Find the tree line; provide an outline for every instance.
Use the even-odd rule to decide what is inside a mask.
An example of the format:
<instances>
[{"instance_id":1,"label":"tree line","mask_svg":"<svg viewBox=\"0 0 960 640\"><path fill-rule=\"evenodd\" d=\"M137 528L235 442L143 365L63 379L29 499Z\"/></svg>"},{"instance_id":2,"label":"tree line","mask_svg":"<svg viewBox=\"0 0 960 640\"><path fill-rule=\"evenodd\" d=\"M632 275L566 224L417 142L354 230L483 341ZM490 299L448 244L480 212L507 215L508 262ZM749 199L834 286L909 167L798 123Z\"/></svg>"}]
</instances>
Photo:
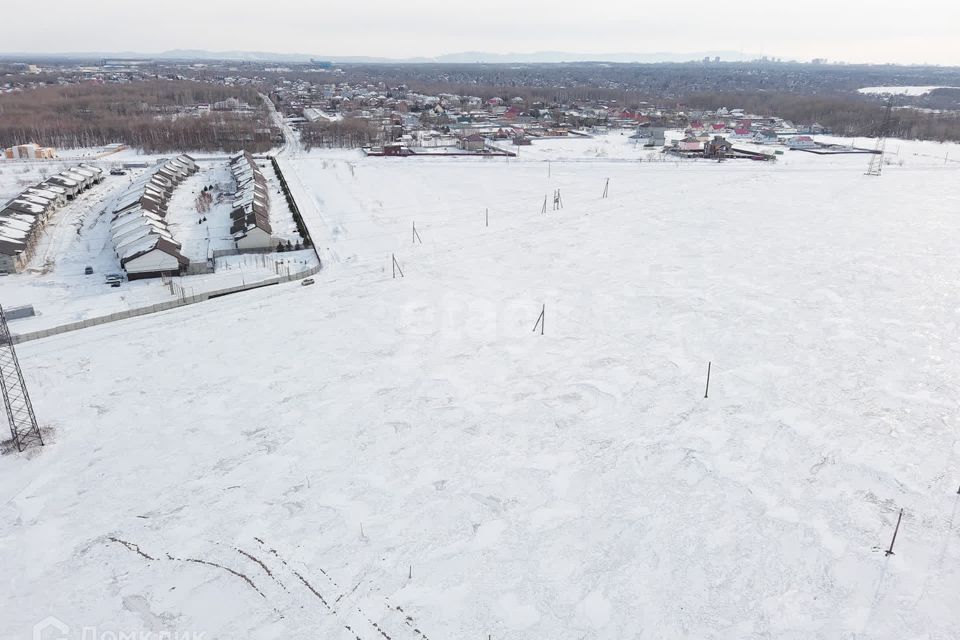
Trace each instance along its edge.
<instances>
[{"instance_id":1,"label":"tree line","mask_svg":"<svg viewBox=\"0 0 960 640\"><path fill-rule=\"evenodd\" d=\"M881 103L843 94L819 95L805 95L793 93L731 92L690 94L682 101L690 108L713 110L723 107L740 107L750 113L773 114L796 123L819 123L831 129L835 135L849 137L879 136L886 107ZM887 132L888 137L941 141L960 141L960 113L930 113L910 108L894 108Z\"/></svg>"},{"instance_id":2,"label":"tree line","mask_svg":"<svg viewBox=\"0 0 960 640\"><path fill-rule=\"evenodd\" d=\"M153 153L188 150L233 152L243 149L261 153L273 147L280 133L272 127L268 112L254 88L218 86L183 80L173 81L156 80L116 84L87 83L75 85L39 87L28 91L0 94L0 148L32 142L57 148L93 147L118 142ZM211 104L235 97L251 106L249 111L214 111L202 116L195 108L200 104Z\"/></svg>"},{"instance_id":3,"label":"tree line","mask_svg":"<svg viewBox=\"0 0 960 640\"><path fill-rule=\"evenodd\" d=\"M345 118L338 121L304 123L301 127L301 142L308 151L314 147L327 148L355 148L380 144L383 140L383 131L373 123L367 120L352 118Z\"/></svg>"}]
</instances>

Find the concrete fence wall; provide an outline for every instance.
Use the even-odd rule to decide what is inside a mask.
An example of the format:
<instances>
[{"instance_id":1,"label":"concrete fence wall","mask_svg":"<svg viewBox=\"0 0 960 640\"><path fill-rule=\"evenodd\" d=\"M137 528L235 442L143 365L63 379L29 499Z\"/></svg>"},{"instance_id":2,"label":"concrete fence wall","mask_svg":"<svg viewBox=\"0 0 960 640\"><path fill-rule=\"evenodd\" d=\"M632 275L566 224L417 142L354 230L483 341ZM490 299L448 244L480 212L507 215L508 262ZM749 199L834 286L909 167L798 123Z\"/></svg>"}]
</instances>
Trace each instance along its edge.
<instances>
[{"instance_id":1,"label":"concrete fence wall","mask_svg":"<svg viewBox=\"0 0 960 640\"><path fill-rule=\"evenodd\" d=\"M227 249L216 249L211 252L214 259L227 256L254 254L267 254L276 252L275 246L273 247L266 247L239 249L235 248ZM279 239L275 238L270 239L279 243Z\"/></svg>"},{"instance_id":2,"label":"concrete fence wall","mask_svg":"<svg viewBox=\"0 0 960 640\"><path fill-rule=\"evenodd\" d=\"M213 264L209 261L191 261L185 270L185 275L196 275L211 274L215 272Z\"/></svg>"},{"instance_id":3,"label":"concrete fence wall","mask_svg":"<svg viewBox=\"0 0 960 640\"><path fill-rule=\"evenodd\" d=\"M253 283L200 293L195 295L159 303L143 307L139 307L106 315L82 320L32 332L16 334L12 336L13 344L18 344L99 325L168 310L205 301L211 298L301 279L316 274L321 270L321 266L317 265L298 273L287 275L281 275Z\"/></svg>"}]
</instances>

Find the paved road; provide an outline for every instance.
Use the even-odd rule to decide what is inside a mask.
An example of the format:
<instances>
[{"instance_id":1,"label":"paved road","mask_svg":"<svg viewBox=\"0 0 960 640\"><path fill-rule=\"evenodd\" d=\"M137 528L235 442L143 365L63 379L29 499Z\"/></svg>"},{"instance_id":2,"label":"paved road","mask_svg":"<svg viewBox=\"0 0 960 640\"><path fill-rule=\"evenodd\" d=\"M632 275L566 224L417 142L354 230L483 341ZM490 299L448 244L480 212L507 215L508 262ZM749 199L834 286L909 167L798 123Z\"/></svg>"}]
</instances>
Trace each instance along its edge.
<instances>
[{"instance_id":1,"label":"paved road","mask_svg":"<svg viewBox=\"0 0 960 640\"><path fill-rule=\"evenodd\" d=\"M305 153L298 134L283 118L267 95L261 94L276 125L280 127L284 135L284 144L275 155L280 166L292 195L300 210L303 221L308 230L323 264L328 264L338 261L336 255L329 250L330 227L323 215L321 206L313 192L302 179L296 160L303 157Z\"/></svg>"}]
</instances>

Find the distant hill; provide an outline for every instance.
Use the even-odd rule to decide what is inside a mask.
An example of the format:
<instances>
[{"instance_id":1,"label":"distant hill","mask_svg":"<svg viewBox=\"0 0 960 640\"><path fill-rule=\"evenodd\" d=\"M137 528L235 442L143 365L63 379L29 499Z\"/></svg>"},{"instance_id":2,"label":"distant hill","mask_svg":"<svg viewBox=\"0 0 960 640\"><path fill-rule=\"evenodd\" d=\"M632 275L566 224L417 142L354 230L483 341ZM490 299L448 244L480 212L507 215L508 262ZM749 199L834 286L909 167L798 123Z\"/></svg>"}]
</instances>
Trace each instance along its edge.
<instances>
[{"instance_id":1,"label":"distant hill","mask_svg":"<svg viewBox=\"0 0 960 640\"><path fill-rule=\"evenodd\" d=\"M441 55L432 61L443 63L473 63L477 62L492 63L552 63L589 61L619 63L646 63L685 62L717 57L724 61L744 61L758 58L758 55L729 51L712 51L681 53L667 52L639 53L584 53L553 51L540 51L542 52L497 54L485 52L467 52Z\"/></svg>"},{"instance_id":2,"label":"distant hill","mask_svg":"<svg viewBox=\"0 0 960 640\"><path fill-rule=\"evenodd\" d=\"M554 51L523 53L460 52L431 57L395 58L368 56L346 56L250 51L215 51L184 49L178 49L155 53L131 52L68 52L43 54L29 53L0 53L0 58L33 59L58 58L90 59L103 58L146 58L162 60L229 60L259 62L275 62L308 63L311 59L326 60L341 63L401 63L406 64L429 63L495 63L532 64L574 62L647 63L682 62L718 57L724 61L734 62L756 59L757 55L731 51L709 51L682 53L664 52L642 53L585 53Z\"/></svg>"}]
</instances>

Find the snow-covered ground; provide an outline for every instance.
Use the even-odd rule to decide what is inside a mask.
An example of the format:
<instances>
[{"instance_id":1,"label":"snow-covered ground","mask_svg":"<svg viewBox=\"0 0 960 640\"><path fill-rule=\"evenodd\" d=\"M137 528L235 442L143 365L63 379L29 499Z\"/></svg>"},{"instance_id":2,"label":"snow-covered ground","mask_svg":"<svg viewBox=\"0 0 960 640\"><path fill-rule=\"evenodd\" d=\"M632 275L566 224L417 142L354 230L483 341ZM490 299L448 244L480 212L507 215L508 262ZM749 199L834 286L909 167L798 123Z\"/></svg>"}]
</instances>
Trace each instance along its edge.
<instances>
[{"instance_id":1,"label":"snow-covered ground","mask_svg":"<svg viewBox=\"0 0 960 640\"><path fill-rule=\"evenodd\" d=\"M0 206L19 195L24 189L35 186L49 177L75 166L80 163L60 160L30 161L22 161L0 160ZM100 163L89 163L101 166Z\"/></svg>"},{"instance_id":2,"label":"snow-covered ground","mask_svg":"<svg viewBox=\"0 0 960 640\"><path fill-rule=\"evenodd\" d=\"M311 286L274 287L19 346L39 420L51 430L48 447L31 455L0 455L0 561L6 581L1 637L30 638L35 623L53 614L79 638L84 627L102 633L203 632L207 638L234 638L419 639L824 638L953 638L960 621L958 410L960 290L956 262L959 166L942 161L947 146L891 141L902 153L880 178L863 176L869 158L786 152L778 162L624 162L634 151L615 138L537 143L513 159L393 159L334 152L294 153L282 163L317 242L332 261ZM564 209L541 214L543 198L560 189ZM900 507L905 511L894 555L885 556ZM531 329L546 304L545 336ZM709 398L703 398L707 362L713 362ZM406 277L391 278L391 253ZM423 244L410 243L414 221Z\"/></svg>"},{"instance_id":3,"label":"snow-covered ground","mask_svg":"<svg viewBox=\"0 0 960 640\"><path fill-rule=\"evenodd\" d=\"M230 230L233 222L230 216L233 206L232 194L237 187L226 162L215 162L199 165L199 171L185 180L175 191L170 200L167 218L171 233L182 246L181 253L193 262L202 262L213 256L213 251L235 249L235 243ZM213 186L210 210L202 214L197 211L196 202L204 187Z\"/></svg>"},{"instance_id":4,"label":"snow-covered ground","mask_svg":"<svg viewBox=\"0 0 960 640\"><path fill-rule=\"evenodd\" d=\"M952 89L956 87L937 85L931 86L885 86L867 87L858 89L858 92L863 94L884 95L901 95L913 97L925 95L937 89Z\"/></svg>"},{"instance_id":5,"label":"snow-covered ground","mask_svg":"<svg viewBox=\"0 0 960 640\"><path fill-rule=\"evenodd\" d=\"M271 162L261 160L257 162L267 182L267 187L271 205L270 218L272 236L295 245L303 242L280 186L278 178Z\"/></svg>"}]
</instances>

